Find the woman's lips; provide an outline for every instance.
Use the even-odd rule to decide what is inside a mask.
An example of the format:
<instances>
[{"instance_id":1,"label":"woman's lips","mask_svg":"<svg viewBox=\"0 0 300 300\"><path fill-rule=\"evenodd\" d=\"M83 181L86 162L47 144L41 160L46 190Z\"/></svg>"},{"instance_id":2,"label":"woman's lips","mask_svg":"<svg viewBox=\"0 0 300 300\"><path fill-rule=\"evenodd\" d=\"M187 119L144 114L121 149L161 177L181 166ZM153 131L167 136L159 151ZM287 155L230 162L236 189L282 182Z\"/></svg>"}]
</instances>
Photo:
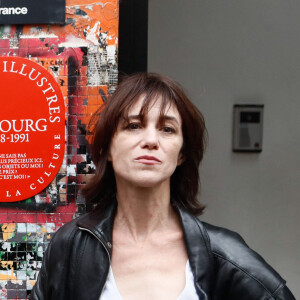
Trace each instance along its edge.
<instances>
[{"instance_id":1,"label":"woman's lips","mask_svg":"<svg viewBox=\"0 0 300 300\"><path fill-rule=\"evenodd\" d=\"M157 157L153 156L142 156L135 158L135 162L136 161L140 163L147 164L151 165L149 164L160 164L161 162Z\"/></svg>"}]
</instances>

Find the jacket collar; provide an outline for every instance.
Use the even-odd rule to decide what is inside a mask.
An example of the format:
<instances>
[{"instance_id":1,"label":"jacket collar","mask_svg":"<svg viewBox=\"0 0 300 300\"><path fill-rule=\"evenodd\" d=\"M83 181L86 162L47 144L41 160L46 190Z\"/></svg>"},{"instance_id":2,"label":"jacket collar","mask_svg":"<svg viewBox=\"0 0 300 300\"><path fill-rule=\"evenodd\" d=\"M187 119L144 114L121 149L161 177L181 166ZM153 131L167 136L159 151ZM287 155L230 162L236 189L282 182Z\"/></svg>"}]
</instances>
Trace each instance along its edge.
<instances>
[{"instance_id":1,"label":"jacket collar","mask_svg":"<svg viewBox=\"0 0 300 300\"><path fill-rule=\"evenodd\" d=\"M112 200L112 204L104 210L96 209L84 215L78 219L77 224L78 227L85 229L89 231L101 241L111 257L112 247L112 234L113 224L117 206L116 200Z\"/></svg>"},{"instance_id":2,"label":"jacket collar","mask_svg":"<svg viewBox=\"0 0 300 300\"><path fill-rule=\"evenodd\" d=\"M203 300L211 299L210 292L212 290L214 267L214 259L210 247L209 238L201 222L194 216L180 208L175 208L178 212L181 222L189 259L199 297ZM116 213L117 203L115 199L110 206L103 211L97 210L97 209L81 217L77 222L78 226L89 231L99 239L103 242L102 243L110 255L112 250L112 231L115 213Z\"/></svg>"}]
</instances>

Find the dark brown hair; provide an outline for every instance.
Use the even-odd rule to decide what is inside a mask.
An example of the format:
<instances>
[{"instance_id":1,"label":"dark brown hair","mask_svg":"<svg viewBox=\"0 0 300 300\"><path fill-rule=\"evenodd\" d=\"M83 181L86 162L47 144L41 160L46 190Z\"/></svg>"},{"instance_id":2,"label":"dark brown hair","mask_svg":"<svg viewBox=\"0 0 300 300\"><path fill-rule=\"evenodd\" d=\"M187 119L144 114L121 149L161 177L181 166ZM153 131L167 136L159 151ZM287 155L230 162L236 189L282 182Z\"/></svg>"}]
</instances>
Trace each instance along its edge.
<instances>
[{"instance_id":1,"label":"dark brown hair","mask_svg":"<svg viewBox=\"0 0 300 300\"><path fill-rule=\"evenodd\" d=\"M108 160L108 155L111 141L116 131L121 118L127 117L130 109L142 95L144 98L143 103L140 113L141 120L147 113L150 105L159 97L162 101L160 112L163 115L167 106L174 104L178 110L182 120L183 146L181 152L184 159L183 163L177 167L171 178L171 196L173 205L183 208L195 215L199 215L203 212L204 206L200 204L197 198L200 183L199 176L199 166L203 157L206 141L206 132L205 123L202 115L196 107L188 98L179 84L170 78L154 73L138 73L133 75L124 77L114 93L107 101L104 106L100 107L91 119L90 126L92 134L91 143L91 152L93 161L96 166L95 174L82 191L88 203L96 203L103 208L107 206L116 192L116 184L112 164Z\"/></svg>"}]
</instances>

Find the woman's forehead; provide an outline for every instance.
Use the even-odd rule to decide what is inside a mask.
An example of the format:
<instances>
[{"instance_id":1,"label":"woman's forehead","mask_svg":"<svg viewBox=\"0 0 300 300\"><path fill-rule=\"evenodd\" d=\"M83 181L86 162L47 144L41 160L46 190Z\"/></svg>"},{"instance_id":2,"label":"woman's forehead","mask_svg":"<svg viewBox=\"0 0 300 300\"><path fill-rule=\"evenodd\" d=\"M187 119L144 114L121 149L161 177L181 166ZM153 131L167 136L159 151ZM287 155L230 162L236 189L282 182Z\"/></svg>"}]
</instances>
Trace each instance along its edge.
<instances>
[{"instance_id":1,"label":"woman's forehead","mask_svg":"<svg viewBox=\"0 0 300 300\"><path fill-rule=\"evenodd\" d=\"M146 99L144 95L138 98L129 108L126 113L128 117L132 115L141 115L146 116L149 112L153 113L157 113L161 116L166 115L172 115L176 116L180 118L180 115L176 106L171 100L167 99L163 99L163 97L162 96L158 96L154 98L150 99Z\"/></svg>"}]
</instances>

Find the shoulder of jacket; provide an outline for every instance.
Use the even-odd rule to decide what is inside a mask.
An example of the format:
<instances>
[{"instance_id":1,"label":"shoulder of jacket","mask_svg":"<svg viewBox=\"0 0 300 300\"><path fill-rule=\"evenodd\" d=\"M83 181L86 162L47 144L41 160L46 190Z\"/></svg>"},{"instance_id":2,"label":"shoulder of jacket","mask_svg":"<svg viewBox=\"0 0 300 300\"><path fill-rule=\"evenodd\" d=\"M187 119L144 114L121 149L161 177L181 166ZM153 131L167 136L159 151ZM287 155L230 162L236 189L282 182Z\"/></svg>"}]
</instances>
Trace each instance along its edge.
<instances>
[{"instance_id":1,"label":"shoulder of jacket","mask_svg":"<svg viewBox=\"0 0 300 300\"><path fill-rule=\"evenodd\" d=\"M260 255L250 248L239 234L230 230L203 222L200 221L207 232L208 237L210 241L211 249L215 257L227 265L228 266L224 269L230 272L234 270L238 270L245 276L250 277L263 287L273 295L282 287L285 285L285 281L281 277Z\"/></svg>"},{"instance_id":2,"label":"shoulder of jacket","mask_svg":"<svg viewBox=\"0 0 300 300\"><path fill-rule=\"evenodd\" d=\"M78 229L77 223L80 218L82 218L82 216L76 218L60 227L55 233L52 237L49 246L50 248L55 250L60 248L60 251L65 250L67 245L71 244L74 237L77 232L79 232L79 227Z\"/></svg>"}]
</instances>

